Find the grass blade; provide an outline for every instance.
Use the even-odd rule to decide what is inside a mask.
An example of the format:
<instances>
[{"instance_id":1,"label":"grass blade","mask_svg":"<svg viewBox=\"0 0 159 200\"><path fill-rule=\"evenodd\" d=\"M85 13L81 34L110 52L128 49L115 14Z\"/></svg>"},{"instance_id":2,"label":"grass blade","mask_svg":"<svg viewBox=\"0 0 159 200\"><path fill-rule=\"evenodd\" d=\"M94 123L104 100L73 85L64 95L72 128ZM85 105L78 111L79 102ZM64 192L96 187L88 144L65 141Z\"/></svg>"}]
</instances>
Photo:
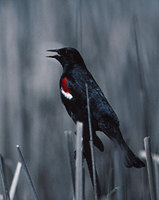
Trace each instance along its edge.
<instances>
[{"instance_id":1,"label":"grass blade","mask_svg":"<svg viewBox=\"0 0 159 200\"><path fill-rule=\"evenodd\" d=\"M112 196L118 191L119 191L120 188L118 187L116 187L113 189L107 194L106 199L106 200L110 198Z\"/></svg>"},{"instance_id":2,"label":"grass blade","mask_svg":"<svg viewBox=\"0 0 159 200\"><path fill-rule=\"evenodd\" d=\"M155 179L154 174L153 163L151 153L150 137L145 137L144 139L144 143L146 154L147 169L148 175L149 184L150 192L151 200L156 200L155 185Z\"/></svg>"},{"instance_id":3,"label":"grass blade","mask_svg":"<svg viewBox=\"0 0 159 200\"><path fill-rule=\"evenodd\" d=\"M157 154L151 154L152 156L153 161L159 165L159 155ZM146 152L144 150L140 150L142 151L139 151L139 156L144 159L146 159Z\"/></svg>"},{"instance_id":4,"label":"grass blade","mask_svg":"<svg viewBox=\"0 0 159 200\"><path fill-rule=\"evenodd\" d=\"M77 133L76 150L76 174L75 193L76 191L75 198L77 200L83 200L83 135L82 137L83 133L83 124L79 122L77 122Z\"/></svg>"},{"instance_id":5,"label":"grass blade","mask_svg":"<svg viewBox=\"0 0 159 200\"><path fill-rule=\"evenodd\" d=\"M156 191L156 199L159 200L159 192L157 192L159 187L159 174L158 165L155 161L154 165L155 163L155 177Z\"/></svg>"},{"instance_id":6,"label":"grass blade","mask_svg":"<svg viewBox=\"0 0 159 200\"><path fill-rule=\"evenodd\" d=\"M22 153L20 149L20 147L21 146L17 145L17 148L19 155L20 158L25 171L27 179L32 190L33 194L35 200L39 200L38 196L32 181L30 174L25 161Z\"/></svg>"},{"instance_id":7,"label":"grass blade","mask_svg":"<svg viewBox=\"0 0 159 200\"><path fill-rule=\"evenodd\" d=\"M66 136L66 138L68 151L69 159L70 166L71 172L72 181L73 191L73 198L74 200L75 192L75 167L74 154L73 145L72 136L72 132L70 131L66 131L64 132Z\"/></svg>"},{"instance_id":8,"label":"grass blade","mask_svg":"<svg viewBox=\"0 0 159 200\"><path fill-rule=\"evenodd\" d=\"M8 190L6 183L5 175L4 170L4 161L2 155L0 155L0 174L2 183L3 197L4 200L10 200Z\"/></svg>"},{"instance_id":9,"label":"grass blade","mask_svg":"<svg viewBox=\"0 0 159 200\"><path fill-rule=\"evenodd\" d=\"M14 198L15 193L19 179L20 174L22 165L20 162L18 162L15 172L12 182L10 189L9 196L10 196L10 200L13 200Z\"/></svg>"}]
</instances>

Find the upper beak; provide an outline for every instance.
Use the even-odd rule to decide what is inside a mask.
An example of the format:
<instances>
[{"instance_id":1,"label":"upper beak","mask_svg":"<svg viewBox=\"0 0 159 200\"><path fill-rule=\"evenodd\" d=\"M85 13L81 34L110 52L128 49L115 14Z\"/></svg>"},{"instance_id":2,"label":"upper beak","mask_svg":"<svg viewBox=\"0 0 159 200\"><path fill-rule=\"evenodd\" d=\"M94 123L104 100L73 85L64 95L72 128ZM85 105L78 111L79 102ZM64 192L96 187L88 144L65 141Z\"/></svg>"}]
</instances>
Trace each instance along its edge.
<instances>
[{"instance_id":1,"label":"upper beak","mask_svg":"<svg viewBox=\"0 0 159 200\"><path fill-rule=\"evenodd\" d=\"M57 59L61 57L60 53L59 53L58 49L53 49L55 50L46 50L49 52L53 52L58 53L52 56L45 56L49 58L53 58Z\"/></svg>"}]
</instances>

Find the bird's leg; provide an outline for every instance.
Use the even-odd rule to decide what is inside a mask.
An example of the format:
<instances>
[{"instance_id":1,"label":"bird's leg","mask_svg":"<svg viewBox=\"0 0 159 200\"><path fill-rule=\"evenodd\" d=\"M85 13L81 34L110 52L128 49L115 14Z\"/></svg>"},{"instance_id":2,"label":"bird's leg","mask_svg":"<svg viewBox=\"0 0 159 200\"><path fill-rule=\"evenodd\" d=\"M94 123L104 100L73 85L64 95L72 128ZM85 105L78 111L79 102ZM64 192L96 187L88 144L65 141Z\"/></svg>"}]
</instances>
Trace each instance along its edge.
<instances>
[{"instance_id":1,"label":"bird's leg","mask_svg":"<svg viewBox=\"0 0 159 200\"><path fill-rule=\"evenodd\" d=\"M93 139L93 143L102 153L104 150L104 146L101 140L96 134L94 131Z\"/></svg>"}]
</instances>

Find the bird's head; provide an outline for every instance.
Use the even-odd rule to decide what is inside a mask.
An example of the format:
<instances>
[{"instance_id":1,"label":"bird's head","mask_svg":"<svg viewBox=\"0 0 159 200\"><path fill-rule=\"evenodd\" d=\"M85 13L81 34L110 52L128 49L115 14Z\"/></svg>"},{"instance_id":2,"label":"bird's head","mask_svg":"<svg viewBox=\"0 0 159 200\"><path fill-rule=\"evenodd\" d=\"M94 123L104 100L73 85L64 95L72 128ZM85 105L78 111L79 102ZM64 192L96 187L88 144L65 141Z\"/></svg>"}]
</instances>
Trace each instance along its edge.
<instances>
[{"instance_id":1,"label":"bird's head","mask_svg":"<svg viewBox=\"0 0 159 200\"><path fill-rule=\"evenodd\" d=\"M46 57L53 58L54 58L60 62L63 67L68 66L72 66L76 64L83 65L84 63L84 62L80 54L77 50L73 48L68 47L66 48L57 49L51 50L46 50L49 52L53 52L57 54L49 56Z\"/></svg>"}]
</instances>

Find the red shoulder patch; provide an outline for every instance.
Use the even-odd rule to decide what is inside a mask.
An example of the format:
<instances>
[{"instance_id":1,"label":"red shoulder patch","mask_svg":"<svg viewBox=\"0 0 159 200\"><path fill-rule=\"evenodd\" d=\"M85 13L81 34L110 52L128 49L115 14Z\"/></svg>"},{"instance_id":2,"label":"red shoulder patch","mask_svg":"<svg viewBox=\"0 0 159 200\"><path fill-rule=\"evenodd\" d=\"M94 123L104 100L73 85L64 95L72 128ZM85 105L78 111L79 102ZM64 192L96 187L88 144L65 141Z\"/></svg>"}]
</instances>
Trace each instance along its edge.
<instances>
[{"instance_id":1,"label":"red shoulder patch","mask_svg":"<svg viewBox=\"0 0 159 200\"><path fill-rule=\"evenodd\" d=\"M66 77L64 77L61 82L61 85L64 92L69 93L71 94L69 88L67 86L67 81Z\"/></svg>"}]
</instances>

